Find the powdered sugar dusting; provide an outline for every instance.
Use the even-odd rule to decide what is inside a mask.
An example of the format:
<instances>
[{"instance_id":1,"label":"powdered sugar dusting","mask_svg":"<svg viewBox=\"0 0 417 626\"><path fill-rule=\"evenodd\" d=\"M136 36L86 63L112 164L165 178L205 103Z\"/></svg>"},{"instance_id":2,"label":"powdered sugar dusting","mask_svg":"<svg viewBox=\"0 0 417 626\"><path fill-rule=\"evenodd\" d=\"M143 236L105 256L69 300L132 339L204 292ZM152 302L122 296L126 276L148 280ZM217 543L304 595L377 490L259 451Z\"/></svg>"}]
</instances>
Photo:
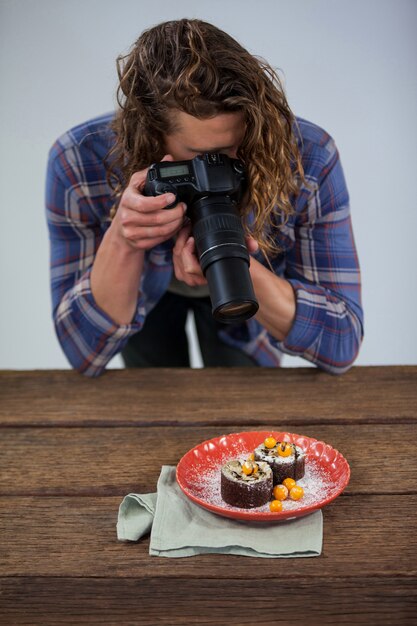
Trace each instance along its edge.
<instances>
[{"instance_id":1,"label":"powdered sugar dusting","mask_svg":"<svg viewBox=\"0 0 417 626\"><path fill-rule=\"evenodd\" d=\"M305 474L303 478L297 481L297 485L303 487L304 491L304 495L302 499L297 501L286 499L283 503L283 512L288 511L298 511L319 503L328 496L332 489L333 484L331 481L324 468L313 460L306 460ZM222 499L220 490L221 484L221 468L224 462L222 462L208 470L206 469L200 474L195 476L196 480L187 486L193 491L195 495L209 504L229 510L259 512L269 512L269 502L260 507L249 509L243 509L229 505ZM238 459L244 461L246 457L242 457Z\"/></svg>"}]
</instances>

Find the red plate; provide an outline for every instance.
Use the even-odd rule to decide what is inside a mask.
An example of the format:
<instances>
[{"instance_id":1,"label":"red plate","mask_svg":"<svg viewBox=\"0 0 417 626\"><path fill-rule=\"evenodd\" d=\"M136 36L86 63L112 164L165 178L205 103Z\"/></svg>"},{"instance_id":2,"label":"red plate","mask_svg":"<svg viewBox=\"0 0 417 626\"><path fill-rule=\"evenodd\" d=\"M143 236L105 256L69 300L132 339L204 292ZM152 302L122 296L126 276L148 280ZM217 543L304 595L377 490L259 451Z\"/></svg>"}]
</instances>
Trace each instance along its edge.
<instances>
[{"instance_id":1,"label":"red plate","mask_svg":"<svg viewBox=\"0 0 417 626\"><path fill-rule=\"evenodd\" d=\"M250 431L239 433L233 433L202 442L184 455L177 466L176 474L178 483L183 492L194 502L206 509L223 516L247 521L280 521L306 515L326 505L336 498L347 486L350 476L350 467L345 458L336 450L326 443L304 436L286 432L264 431ZM306 476L296 484L301 484L305 491L304 497L297 502L287 500L283 502L283 511L270 513L268 504L255 509L244 509L230 506L220 498L220 473L222 465L231 459L244 458L269 436L279 441L286 441L296 444L306 452Z\"/></svg>"}]
</instances>

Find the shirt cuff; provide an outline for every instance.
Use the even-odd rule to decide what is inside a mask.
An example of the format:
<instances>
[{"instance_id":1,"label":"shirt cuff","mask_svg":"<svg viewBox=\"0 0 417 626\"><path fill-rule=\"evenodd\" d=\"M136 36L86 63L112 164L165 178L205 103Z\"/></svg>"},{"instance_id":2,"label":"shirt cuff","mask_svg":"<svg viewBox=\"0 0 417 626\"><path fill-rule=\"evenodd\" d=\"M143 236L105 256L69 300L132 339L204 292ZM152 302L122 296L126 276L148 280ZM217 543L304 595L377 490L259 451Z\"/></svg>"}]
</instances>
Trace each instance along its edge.
<instances>
[{"instance_id":1,"label":"shirt cuff","mask_svg":"<svg viewBox=\"0 0 417 626\"><path fill-rule=\"evenodd\" d=\"M69 361L74 368L88 376L97 376L102 372L110 359L123 349L130 336L141 330L145 317L145 298L140 295L134 318L130 324L119 325L98 306L91 291L90 282L90 272L87 272L61 303L56 312L55 319L55 326L60 343Z\"/></svg>"},{"instance_id":2,"label":"shirt cuff","mask_svg":"<svg viewBox=\"0 0 417 626\"><path fill-rule=\"evenodd\" d=\"M142 328L145 316L145 309L142 296L139 299L134 318L130 324L118 324L97 305L91 290L81 292L77 300L77 304L83 317L93 333L101 336L106 335L110 341L118 341L124 337L139 331Z\"/></svg>"},{"instance_id":3,"label":"shirt cuff","mask_svg":"<svg viewBox=\"0 0 417 626\"><path fill-rule=\"evenodd\" d=\"M139 297L134 317L131 323L119 325L106 313L101 309L95 300L91 290L90 275L91 271L88 271L79 283L74 287L71 298L72 302L72 307L76 306L79 310L81 326L88 325L89 331L96 335L106 336L111 340L118 341L127 334L132 334L141 329L144 322L145 315L144 296Z\"/></svg>"},{"instance_id":4,"label":"shirt cuff","mask_svg":"<svg viewBox=\"0 0 417 626\"><path fill-rule=\"evenodd\" d=\"M292 286L295 293L296 301L296 315L292 326L286 338L282 341L278 341L271 337L271 342L283 352L291 355L304 356L306 352L311 352L313 348L319 341L324 328L327 314L327 301L324 289L316 285L309 285L294 279L287 279Z\"/></svg>"}]
</instances>

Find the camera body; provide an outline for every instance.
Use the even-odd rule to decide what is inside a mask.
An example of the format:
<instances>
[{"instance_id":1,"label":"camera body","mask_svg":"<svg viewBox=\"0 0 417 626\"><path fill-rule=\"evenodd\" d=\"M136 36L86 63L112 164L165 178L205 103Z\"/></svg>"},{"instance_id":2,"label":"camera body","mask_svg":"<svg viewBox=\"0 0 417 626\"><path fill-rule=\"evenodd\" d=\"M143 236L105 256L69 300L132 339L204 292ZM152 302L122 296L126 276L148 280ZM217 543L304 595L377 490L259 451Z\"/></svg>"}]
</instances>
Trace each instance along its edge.
<instances>
[{"instance_id":1,"label":"camera body","mask_svg":"<svg viewBox=\"0 0 417 626\"><path fill-rule=\"evenodd\" d=\"M217 153L207 153L190 160L172 162L166 161L154 164L149 168L145 188L145 195L159 195L171 192L176 196L177 200L166 208L170 208L176 205L179 200L185 202L189 208L198 200L207 196L220 195L225 195L238 204L241 200L246 186L246 178L243 164L238 159L232 159L226 155Z\"/></svg>"},{"instance_id":2,"label":"camera body","mask_svg":"<svg viewBox=\"0 0 417 626\"><path fill-rule=\"evenodd\" d=\"M250 260L245 241L245 236L238 207L246 188L246 174L242 162L220 153L206 153L189 160L172 162L168 161L156 163L149 167L143 195L155 196L173 192L177 199L167 209L174 207L180 201L187 203L187 215L190 219L198 257L203 272L207 280L211 299L213 317L217 320L226 323L242 322L254 315L258 309L258 305L249 272L249 264Z\"/></svg>"}]
</instances>

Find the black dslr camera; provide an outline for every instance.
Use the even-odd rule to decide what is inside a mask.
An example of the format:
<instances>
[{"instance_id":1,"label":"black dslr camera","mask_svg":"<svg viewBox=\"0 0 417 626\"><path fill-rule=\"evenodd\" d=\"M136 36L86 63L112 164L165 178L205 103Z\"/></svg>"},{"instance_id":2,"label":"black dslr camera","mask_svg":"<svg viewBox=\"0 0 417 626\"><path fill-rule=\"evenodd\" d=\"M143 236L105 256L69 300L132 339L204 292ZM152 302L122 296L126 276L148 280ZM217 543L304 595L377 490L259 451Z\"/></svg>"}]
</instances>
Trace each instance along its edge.
<instances>
[{"instance_id":1,"label":"black dslr camera","mask_svg":"<svg viewBox=\"0 0 417 626\"><path fill-rule=\"evenodd\" d=\"M259 308L254 292L249 270L249 256L246 245L240 216L237 207L242 198L246 185L246 179L243 165L239 160L229 158L226 154L206 153L191 160L171 162L167 161L154 164L149 168L144 189L144 195L155 196L170 192L176 195L176 201L166 208L171 208L181 201L187 203L187 214L191 222L193 235L201 268L207 280L211 299L213 317L217 320L226 323L241 322L253 316Z\"/></svg>"}]
</instances>

